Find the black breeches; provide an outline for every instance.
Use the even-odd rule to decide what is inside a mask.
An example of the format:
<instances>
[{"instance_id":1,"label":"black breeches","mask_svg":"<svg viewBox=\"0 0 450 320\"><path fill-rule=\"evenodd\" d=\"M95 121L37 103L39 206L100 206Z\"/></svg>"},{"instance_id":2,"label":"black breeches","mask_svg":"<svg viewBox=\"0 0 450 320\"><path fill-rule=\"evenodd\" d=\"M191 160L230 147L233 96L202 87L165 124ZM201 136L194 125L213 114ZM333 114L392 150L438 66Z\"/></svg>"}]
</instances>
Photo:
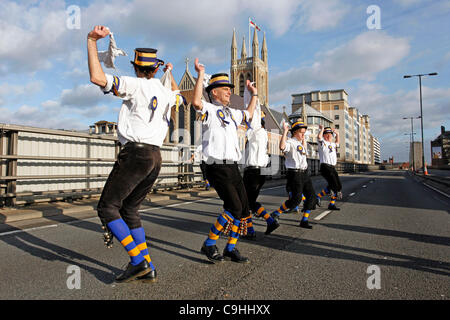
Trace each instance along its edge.
<instances>
[{"instance_id":1,"label":"black breeches","mask_svg":"<svg viewBox=\"0 0 450 320\"><path fill-rule=\"evenodd\" d=\"M261 189L264 184L266 179L266 175L261 175L261 168L245 168L243 179L248 199L248 203L249 207L253 212L257 211L259 207L256 201L259 195Z\"/></svg>"},{"instance_id":2,"label":"black breeches","mask_svg":"<svg viewBox=\"0 0 450 320\"><path fill-rule=\"evenodd\" d=\"M223 208L227 211L236 219L241 219L249 216L249 211L247 195L243 181L237 164L214 164L205 164L205 171L206 177L219 196L224 201Z\"/></svg>"},{"instance_id":3,"label":"black breeches","mask_svg":"<svg viewBox=\"0 0 450 320\"><path fill-rule=\"evenodd\" d=\"M297 172L288 170L286 174L287 182L286 189L292 193L291 197L284 204L290 209L294 208L300 204L302 198L302 194L305 196L306 200L305 199L304 210L312 210L314 206L316 199L315 193L311 178L307 172Z\"/></svg>"},{"instance_id":4,"label":"black breeches","mask_svg":"<svg viewBox=\"0 0 450 320\"><path fill-rule=\"evenodd\" d=\"M161 160L160 150L158 146L131 143L127 143L120 152L111 172L104 186L97 208L98 214L102 222L106 224L117 219L122 218L130 229L141 228L141 220L138 210L142 202L150 191L158 175L161 168Z\"/></svg>"},{"instance_id":5,"label":"black breeches","mask_svg":"<svg viewBox=\"0 0 450 320\"><path fill-rule=\"evenodd\" d=\"M322 176L324 177L328 184L328 189L331 190L336 193L342 190L342 187L340 179L336 170L334 166L328 165L324 163L323 162L320 166L320 171Z\"/></svg>"}]
</instances>

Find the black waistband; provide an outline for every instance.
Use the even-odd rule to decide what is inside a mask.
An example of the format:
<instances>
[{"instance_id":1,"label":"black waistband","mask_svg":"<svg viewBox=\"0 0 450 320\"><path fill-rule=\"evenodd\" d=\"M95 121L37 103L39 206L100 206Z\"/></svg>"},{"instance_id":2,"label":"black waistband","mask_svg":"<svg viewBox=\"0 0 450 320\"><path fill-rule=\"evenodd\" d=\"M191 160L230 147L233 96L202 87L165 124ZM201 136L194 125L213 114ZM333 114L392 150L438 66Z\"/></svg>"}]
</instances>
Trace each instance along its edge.
<instances>
[{"instance_id":1,"label":"black waistband","mask_svg":"<svg viewBox=\"0 0 450 320\"><path fill-rule=\"evenodd\" d=\"M308 169L297 169L289 168L286 170L293 172L297 172L304 173L308 171Z\"/></svg>"},{"instance_id":2,"label":"black waistband","mask_svg":"<svg viewBox=\"0 0 450 320\"><path fill-rule=\"evenodd\" d=\"M133 142L128 142L123 146L129 148L129 147L134 148L145 148L151 150L159 150L160 148L161 147L149 144Z\"/></svg>"},{"instance_id":3,"label":"black waistband","mask_svg":"<svg viewBox=\"0 0 450 320\"><path fill-rule=\"evenodd\" d=\"M321 167L322 165L325 166L334 168L336 166L324 163L321 163Z\"/></svg>"},{"instance_id":4,"label":"black waistband","mask_svg":"<svg viewBox=\"0 0 450 320\"><path fill-rule=\"evenodd\" d=\"M239 163L236 161L227 160L217 159L212 159L210 158L206 161L202 161L202 163L207 165L218 164L226 164L231 165Z\"/></svg>"},{"instance_id":5,"label":"black waistband","mask_svg":"<svg viewBox=\"0 0 450 320\"><path fill-rule=\"evenodd\" d=\"M265 167L255 166L247 166L246 168L245 166L245 170L255 170L260 169Z\"/></svg>"}]
</instances>

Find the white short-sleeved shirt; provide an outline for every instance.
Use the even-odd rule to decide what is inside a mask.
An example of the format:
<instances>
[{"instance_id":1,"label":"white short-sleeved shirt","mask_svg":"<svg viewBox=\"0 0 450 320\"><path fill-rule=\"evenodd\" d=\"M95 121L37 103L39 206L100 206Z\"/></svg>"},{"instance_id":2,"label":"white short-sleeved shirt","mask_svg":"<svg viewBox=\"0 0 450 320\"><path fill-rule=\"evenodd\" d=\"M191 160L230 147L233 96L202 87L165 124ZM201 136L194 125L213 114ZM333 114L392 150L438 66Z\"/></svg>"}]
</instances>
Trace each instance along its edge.
<instances>
[{"instance_id":1,"label":"white short-sleeved shirt","mask_svg":"<svg viewBox=\"0 0 450 320\"><path fill-rule=\"evenodd\" d=\"M335 143L333 142L328 142L322 138L318 140L319 144L318 143L318 148L320 163L324 163L326 164L335 166L337 162L337 149L335 149L339 146Z\"/></svg>"},{"instance_id":2,"label":"white short-sleeved shirt","mask_svg":"<svg viewBox=\"0 0 450 320\"><path fill-rule=\"evenodd\" d=\"M247 157L246 160L246 166L251 166L266 167L268 163L269 159L267 152L268 137L267 133L265 129L261 127L260 129L254 130L252 129L248 130L247 135L248 143L247 141L246 152Z\"/></svg>"},{"instance_id":3,"label":"white short-sleeved shirt","mask_svg":"<svg viewBox=\"0 0 450 320\"><path fill-rule=\"evenodd\" d=\"M291 169L300 169L305 170L308 168L307 157L307 150L299 140L292 138L288 138L286 142L285 150L281 150L285 153L285 164L286 168Z\"/></svg>"},{"instance_id":4,"label":"white short-sleeved shirt","mask_svg":"<svg viewBox=\"0 0 450 320\"><path fill-rule=\"evenodd\" d=\"M248 111L231 108L218 104L213 104L202 100L203 108L199 111L202 115L202 151L205 161L209 162L210 158L219 160L238 161L241 159L242 155L240 150L237 132L239 126L244 119L249 119L249 115Z\"/></svg>"},{"instance_id":5,"label":"white short-sleeved shirt","mask_svg":"<svg viewBox=\"0 0 450 320\"><path fill-rule=\"evenodd\" d=\"M163 86L159 79L151 79L131 77L125 76L119 77L106 74L107 84L102 90L106 93L110 92L124 101L120 109L117 126L119 142L123 145L128 142L135 142L161 146L166 136L170 120L170 109L180 97L178 91L172 91Z\"/></svg>"}]
</instances>

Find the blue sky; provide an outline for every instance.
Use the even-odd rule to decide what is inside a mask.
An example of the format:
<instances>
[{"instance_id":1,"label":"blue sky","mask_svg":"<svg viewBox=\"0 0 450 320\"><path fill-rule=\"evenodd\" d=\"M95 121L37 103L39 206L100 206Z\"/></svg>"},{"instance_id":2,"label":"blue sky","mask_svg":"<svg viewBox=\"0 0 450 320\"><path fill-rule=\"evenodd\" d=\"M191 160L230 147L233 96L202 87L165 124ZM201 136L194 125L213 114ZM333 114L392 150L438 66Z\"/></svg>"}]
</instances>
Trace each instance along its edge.
<instances>
[{"instance_id":1,"label":"blue sky","mask_svg":"<svg viewBox=\"0 0 450 320\"><path fill-rule=\"evenodd\" d=\"M248 53L248 18L250 15L266 34L269 54L269 73L270 103L273 108L291 110L291 94L315 90L344 89L348 92L350 104L371 117L372 134L380 139L383 159L393 156L399 161L407 161L409 136L410 122L401 118L420 115L418 79L403 79L404 74L439 72L439 76L423 78L423 103L426 158L430 159L429 142L439 134L441 124L450 129L450 0L403 0L381 1L310 0L248 1L229 0L225 2L207 1L129 1L123 0L99 1L18 1L2 0L0 4L0 122L42 127L84 130L98 120L116 121L121 101L104 95L89 82L86 57L86 34L97 24L107 25L115 35L117 45L128 53L129 57L118 57L116 61L117 70L105 69L108 73L132 76L131 61L134 47L157 47L159 57L174 64L174 76L178 82L185 68L184 58L190 58L190 71L194 72L193 59L198 56L209 74L229 70L232 30L236 28L239 54L243 36L246 38ZM380 7L380 29L368 29L366 20L372 16L365 11L371 4ZM81 8L79 29L67 28L68 9L72 4ZM420 121L415 121L416 140L420 136ZM99 50L105 50L109 40L100 40ZM259 32L260 44L263 34Z\"/></svg>"}]
</instances>

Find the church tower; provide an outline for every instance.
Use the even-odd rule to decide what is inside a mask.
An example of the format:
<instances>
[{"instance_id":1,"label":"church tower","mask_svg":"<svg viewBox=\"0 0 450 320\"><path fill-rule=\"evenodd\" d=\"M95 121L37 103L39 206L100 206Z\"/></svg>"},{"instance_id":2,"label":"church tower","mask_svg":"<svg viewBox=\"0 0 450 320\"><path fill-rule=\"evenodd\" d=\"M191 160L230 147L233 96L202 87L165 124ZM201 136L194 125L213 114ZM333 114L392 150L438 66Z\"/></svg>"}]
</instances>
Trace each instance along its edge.
<instances>
[{"instance_id":1,"label":"church tower","mask_svg":"<svg viewBox=\"0 0 450 320\"><path fill-rule=\"evenodd\" d=\"M259 44L257 30L256 27L254 30L252 46L252 57L248 57L245 42L245 36L243 40L240 59L238 59L236 37L235 29L233 30L233 34L231 50L231 64L230 73L231 81L235 86L233 93L237 95L243 96L247 78L251 81L255 81L258 91L258 97L261 104L268 106L268 55L266 37L264 33L264 35L261 52L259 50Z\"/></svg>"}]
</instances>

